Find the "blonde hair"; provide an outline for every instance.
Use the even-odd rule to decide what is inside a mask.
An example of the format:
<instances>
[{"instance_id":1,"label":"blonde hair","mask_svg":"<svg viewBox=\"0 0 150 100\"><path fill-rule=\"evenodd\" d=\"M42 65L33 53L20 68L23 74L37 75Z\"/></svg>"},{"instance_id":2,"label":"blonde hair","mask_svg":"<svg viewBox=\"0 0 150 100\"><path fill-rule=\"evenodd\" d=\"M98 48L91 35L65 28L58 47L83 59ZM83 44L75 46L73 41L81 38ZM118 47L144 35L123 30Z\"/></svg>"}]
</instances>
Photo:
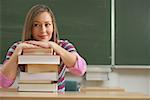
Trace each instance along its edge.
<instances>
[{"instance_id":1,"label":"blonde hair","mask_svg":"<svg viewBox=\"0 0 150 100\"><path fill-rule=\"evenodd\" d=\"M32 35L32 31L33 21L34 19L37 15L42 13L43 12L48 12L50 15L51 16L54 30L52 36L51 41L53 41L57 43L59 38L58 31L56 23L55 17L52 11L48 6L40 4L33 6L29 11L26 16L24 25L22 37L22 41L32 40L33 39Z\"/></svg>"}]
</instances>

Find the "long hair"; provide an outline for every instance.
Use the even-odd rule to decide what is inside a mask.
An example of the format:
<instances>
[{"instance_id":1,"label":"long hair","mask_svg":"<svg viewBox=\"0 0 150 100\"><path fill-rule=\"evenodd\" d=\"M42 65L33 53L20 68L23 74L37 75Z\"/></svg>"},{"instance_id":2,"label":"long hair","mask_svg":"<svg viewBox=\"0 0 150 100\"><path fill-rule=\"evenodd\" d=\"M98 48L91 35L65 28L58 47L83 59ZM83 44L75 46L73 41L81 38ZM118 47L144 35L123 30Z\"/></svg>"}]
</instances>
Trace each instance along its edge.
<instances>
[{"instance_id":1,"label":"long hair","mask_svg":"<svg viewBox=\"0 0 150 100\"><path fill-rule=\"evenodd\" d=\"M22 41L32 40L33 39L32 35L32 31L33 21L35 17L43 12L48 12L50 15L51 16L54 30L53 31L51 41L53 41L57 43L59 39L59 36L57 27L55 17L52 11L48 6L40 4L33 6L29 11L26 16L24 25L22 35Z\"/></svg>"}]
</instances>

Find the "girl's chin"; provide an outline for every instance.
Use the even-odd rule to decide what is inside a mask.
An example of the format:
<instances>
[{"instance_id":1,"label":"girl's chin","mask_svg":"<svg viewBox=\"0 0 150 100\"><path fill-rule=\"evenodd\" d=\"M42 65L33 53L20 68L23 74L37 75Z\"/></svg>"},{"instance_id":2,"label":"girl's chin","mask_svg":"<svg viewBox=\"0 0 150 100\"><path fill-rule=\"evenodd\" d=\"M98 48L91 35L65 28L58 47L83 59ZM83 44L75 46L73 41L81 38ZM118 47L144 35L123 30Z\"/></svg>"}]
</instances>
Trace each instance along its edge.
<instances>
[{"instance_id":1,"label":"girl's chin","mask_svg":"<svg viewBox=\"0 0 150 100\"><path fill-rule=\"evenodd\" d=\"M42 39L38 41L48 42L50 40L46 39Z\"/></svg>"},{"instance_id":2,"label":"girl's chin","mask_svg":"<svg viewBox=\"0 0 150 100\"><path fill-rule=\"evenodd\" d=\"M46 38L43 39L39 38L41 39L36 39L37 41L41 41L46 42L50 40Z\"/></svg>"}]
</instances>

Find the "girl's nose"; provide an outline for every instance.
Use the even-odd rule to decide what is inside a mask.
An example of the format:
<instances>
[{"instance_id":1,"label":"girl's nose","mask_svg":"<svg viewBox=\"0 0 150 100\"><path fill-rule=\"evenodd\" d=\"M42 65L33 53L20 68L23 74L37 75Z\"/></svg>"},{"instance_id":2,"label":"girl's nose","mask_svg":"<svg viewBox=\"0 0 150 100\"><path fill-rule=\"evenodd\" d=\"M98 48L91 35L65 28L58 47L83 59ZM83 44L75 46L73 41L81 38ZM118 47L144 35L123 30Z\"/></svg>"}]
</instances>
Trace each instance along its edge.
<instances>
[{"instance_id":1,"label":"girl's nose","mask_svg":"<svg viewBox=\"0 0 150 100\"><path fill-rule=\"evenodd\" d=\"M45 25L42 25L41 28L41 30L43 33L46 32L46 28Z\"/></svg>"}]
</instances>

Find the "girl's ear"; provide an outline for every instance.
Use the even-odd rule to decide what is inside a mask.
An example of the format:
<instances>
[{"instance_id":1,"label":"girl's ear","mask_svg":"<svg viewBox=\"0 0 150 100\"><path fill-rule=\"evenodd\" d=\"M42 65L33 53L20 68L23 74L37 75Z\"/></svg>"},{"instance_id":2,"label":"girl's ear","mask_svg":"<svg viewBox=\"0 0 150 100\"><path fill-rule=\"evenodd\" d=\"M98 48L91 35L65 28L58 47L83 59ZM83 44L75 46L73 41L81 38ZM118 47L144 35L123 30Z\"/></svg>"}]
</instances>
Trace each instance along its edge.
<instances>
[{"instance_id":1,"label":"girl's ear","mask_svg":"<svg viewBox=\"0 0 150 100\"><path fill-rule=\"evenodd\" d=\"M55 39L54 35L55 37L54 32L53 30L52 37L50 40L50 41L54 41L54 37Z\"/></svg>"}]
</instances>

